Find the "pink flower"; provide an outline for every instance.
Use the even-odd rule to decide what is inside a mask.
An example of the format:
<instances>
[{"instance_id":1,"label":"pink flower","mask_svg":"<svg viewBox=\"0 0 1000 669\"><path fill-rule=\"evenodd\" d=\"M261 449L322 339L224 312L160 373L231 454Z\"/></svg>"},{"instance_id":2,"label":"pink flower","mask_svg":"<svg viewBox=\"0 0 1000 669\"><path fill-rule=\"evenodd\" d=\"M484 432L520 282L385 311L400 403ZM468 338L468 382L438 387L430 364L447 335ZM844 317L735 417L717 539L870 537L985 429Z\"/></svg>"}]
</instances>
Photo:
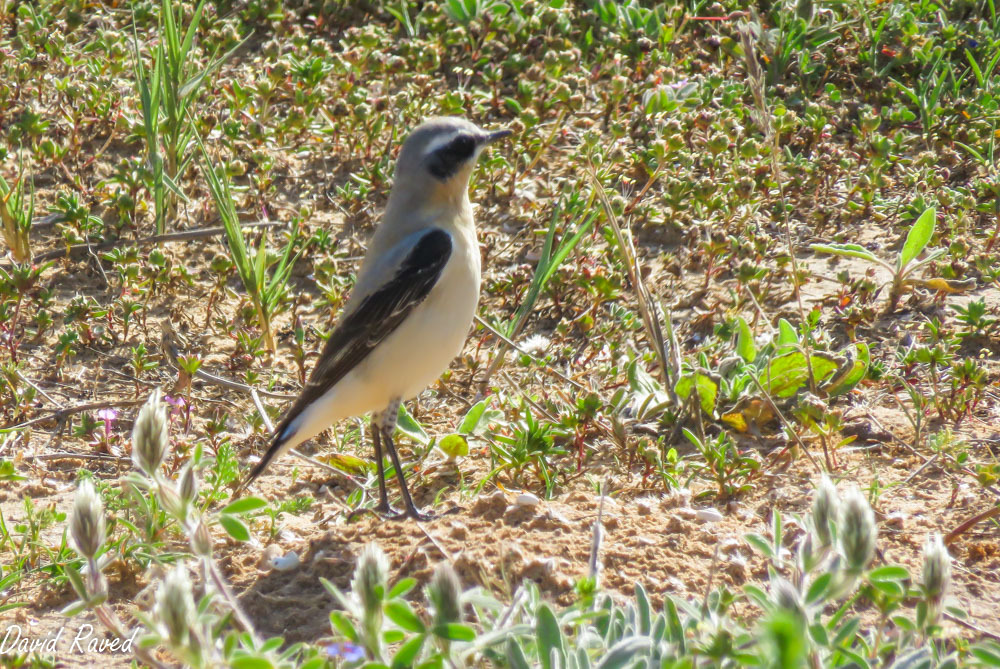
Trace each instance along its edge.
<instances>
[{"instance_id":1,"label":"pink flower","mask_svg":"<svg viewBox=\"0 0 1000 669\"><path fill-rule=\"evenodd\" d=\"M104 427L105 437L109 437L112 428L117 418L118 412L112 408L103 408L97 412L97 416L103 423Z\"/></svg>"},{"instance_id":2,"label":"pink flower","mask_svg":"<svg viewBox=\"0 0 1000 669\"><path fill-rule=\"evenodd\" d=\"M171 406L170 414L172 417L181 413L187 405L183 397L179 396L173 397L164 395L163 400Z\"/></svg>"}]
</instances>

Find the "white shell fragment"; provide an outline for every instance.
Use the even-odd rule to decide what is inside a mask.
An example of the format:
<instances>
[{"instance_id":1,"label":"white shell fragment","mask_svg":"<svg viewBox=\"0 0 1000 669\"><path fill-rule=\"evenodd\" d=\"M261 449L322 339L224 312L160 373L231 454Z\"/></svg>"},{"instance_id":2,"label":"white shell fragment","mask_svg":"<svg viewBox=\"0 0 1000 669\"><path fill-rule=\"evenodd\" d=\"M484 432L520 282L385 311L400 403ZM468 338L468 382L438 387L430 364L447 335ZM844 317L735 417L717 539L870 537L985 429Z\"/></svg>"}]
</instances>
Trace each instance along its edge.
<instances>
[{"instance_id":1,"label":"white shell fragment","mask_svg":"<svg viewBox=\"0 0 1000 669\"><path fill-rule=\"evenodd\" d=\"M271 566L277 571L289 571L296 568L300 565L300 559L296 551L290 551L284 555L278 556L271 559Z\"/></svg>"}]
</instances>

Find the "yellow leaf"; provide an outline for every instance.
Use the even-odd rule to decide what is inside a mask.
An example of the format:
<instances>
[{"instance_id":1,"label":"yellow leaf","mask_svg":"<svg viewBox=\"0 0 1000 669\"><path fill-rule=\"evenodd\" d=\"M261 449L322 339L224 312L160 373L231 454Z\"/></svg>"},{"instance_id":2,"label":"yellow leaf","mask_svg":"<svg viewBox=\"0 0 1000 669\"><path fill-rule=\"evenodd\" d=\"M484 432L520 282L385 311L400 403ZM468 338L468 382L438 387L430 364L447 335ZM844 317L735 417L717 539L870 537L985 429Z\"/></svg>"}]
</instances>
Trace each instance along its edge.
<instances>
[{"instance_id":1,"label":"yellow leaf","mask_svg":"<svg viewBox=\"0 0 1000 669\"><path fill-rule=\"evenodd\" d=\"M951 279L947 279L939 277L935 277L927 280L921 280L920 284L925 287L934 290L949 293L960 293L975 288L977 284L976 279L972 278L963 280Z\"/></svg>"},{"instance_id":2,"label":"yellow leaf","mask_svg":"<svg viewBox=\"0 0 1000 669\"><path fill-rule=\"evenodd\" d=\"M747 432L748 426L741 413L722 414L721 419L733 428L742 433Z\"/></svg>"}]
</instances>

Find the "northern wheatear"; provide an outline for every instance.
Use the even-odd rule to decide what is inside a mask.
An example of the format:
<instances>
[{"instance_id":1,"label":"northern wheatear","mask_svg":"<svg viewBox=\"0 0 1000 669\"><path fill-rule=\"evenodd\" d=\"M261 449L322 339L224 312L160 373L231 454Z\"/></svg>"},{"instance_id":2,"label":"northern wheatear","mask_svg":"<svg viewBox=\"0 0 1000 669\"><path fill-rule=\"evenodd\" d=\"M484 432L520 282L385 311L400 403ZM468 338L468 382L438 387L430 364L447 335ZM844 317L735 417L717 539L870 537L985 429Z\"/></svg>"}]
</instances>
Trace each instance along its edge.
<instances>
[{"instance_id":1,"label":"northern wheatear","mask_svg":"<svg viewBox=\"0 0 1000 669\"><path fill-rule=\"evenodd\" d=\"M400 485L406 516L417 519L428 518L413 505L393 439L400 403L415 396L444 372L454 357L460 353L476 311L480 286L480 255L468 192L469 177L483 147L510 134L508 130L488 132L461 118L434 118L418 126L404 142L397 161L394 182L382 223L374 233L352 293L302 392L276 428L267 451L239 489L257 477L275 457L311 438L341 419L374 411L372 432L378 472L380 500L376 510L385 514L397 514L389 505L384 478L382 443L386 446Z\"/></svg>"}]
</instances>

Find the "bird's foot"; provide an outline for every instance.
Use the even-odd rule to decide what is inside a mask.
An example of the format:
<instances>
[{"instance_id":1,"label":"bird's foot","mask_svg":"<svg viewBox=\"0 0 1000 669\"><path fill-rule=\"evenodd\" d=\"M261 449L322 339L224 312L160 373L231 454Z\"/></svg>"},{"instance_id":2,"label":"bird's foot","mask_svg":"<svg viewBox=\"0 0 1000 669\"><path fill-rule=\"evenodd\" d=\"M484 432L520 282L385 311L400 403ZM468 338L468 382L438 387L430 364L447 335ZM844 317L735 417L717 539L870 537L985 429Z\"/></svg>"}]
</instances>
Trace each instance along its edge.
<instances>
[{"instance_id":1,"label":"bird's foot","mask_svg":"<svg viewBox=\"0 0 1000 669\"><path fill-rule=\"evenodd\" d=\"M355 509L348 514L346 521L350 523L362 515L369 513L378 517L384 520L398 520L406 517L406 514L388 505L380 505L373 508L359 508Z\"/></svg>"},{"instance_id":2,"label":"bird's foot","mask_svg":"<svg viewBox=\"0 0 1000 669\"><path fill-rule=\"evenodd\" d=\"M449 515L455 514L463 510L460 506L453 506L442 512L422 512L414 506L408 509L405 513L400 516L392 519L412 518L411 519L423 522L437 519Z\"/></svg>"},{"instance_id":3,"label":"bird's foot","mask_svg":"<svg viewBox=\"0 0 1000 669\"><path fill-rule=\"evenodd\" d=\"M411 507L404 512L390 518L393 520L403 520L409 518L420 522L424 522L432 520L438 517L438 515L434 513L426 513L421 511L415 507Z\"/></svg>"}]
</instances>

